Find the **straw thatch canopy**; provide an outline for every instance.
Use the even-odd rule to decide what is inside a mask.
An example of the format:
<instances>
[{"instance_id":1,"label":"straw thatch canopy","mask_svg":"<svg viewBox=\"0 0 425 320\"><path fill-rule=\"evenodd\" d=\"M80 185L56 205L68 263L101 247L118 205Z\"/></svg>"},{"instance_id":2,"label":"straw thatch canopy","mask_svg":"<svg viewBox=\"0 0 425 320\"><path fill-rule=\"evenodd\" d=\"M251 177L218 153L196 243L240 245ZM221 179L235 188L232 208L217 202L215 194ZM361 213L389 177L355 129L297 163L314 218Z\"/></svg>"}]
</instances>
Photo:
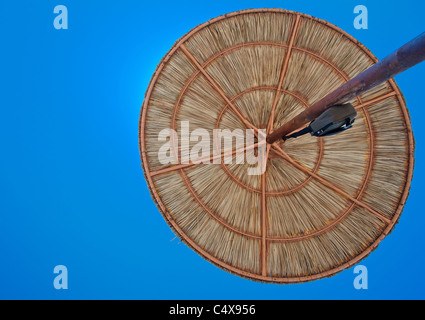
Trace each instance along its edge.
<instances>
[{"instance_id":1,"label":"straw thatch canopy","mask_svg":"<svg viewBox=\"0 0 425 320\"><path fill-rule=\"evenodd\" d=\"M359 113L354 128L334 137L316 138L309 135L270 146L266 173L259 176L249 176L246 171L250 164L192 164L162 165L158 159L158 152L163 143L158 141L159 131L171 128L181 132L181 121L189 121L191 129L202 128L211 131L215 129L277 128L310 105L377 62L372 53L349 35L329 23L303 14L275 9L262 9L237 12L216 18L194 29L178 41L160 63L148 88L140 119L140 148L145 176L153 198L167 222L181 240L206 259L229 272L258 281L282 283L304 282L330 276L357 263L374 250L385 236L389 234L398 220L408 195L413 169L414 142L405 101L396 83L392 80L351 101Z\"/></svg>"}]
</instances>

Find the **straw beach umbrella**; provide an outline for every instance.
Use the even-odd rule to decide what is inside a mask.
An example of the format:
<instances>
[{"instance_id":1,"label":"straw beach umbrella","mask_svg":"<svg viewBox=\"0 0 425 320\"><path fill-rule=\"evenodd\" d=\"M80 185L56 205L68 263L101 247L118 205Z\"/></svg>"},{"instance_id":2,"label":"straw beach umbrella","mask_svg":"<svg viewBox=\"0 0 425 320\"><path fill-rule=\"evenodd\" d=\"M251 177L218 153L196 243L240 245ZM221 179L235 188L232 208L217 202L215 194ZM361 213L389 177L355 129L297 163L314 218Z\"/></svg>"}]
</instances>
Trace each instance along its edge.
<instances>
[{"instance_id":1,"label":"straw beach umbrella","mask_svg":"<svg viewBox=\"0 0 425 320\"><path fill-rule=\"evenodd\" d=\"M276 9L263 9L236 12L216 18L195 28L178 41L159 64L149 86L141 112L139 133L142 166L152 197L166 221L180 239L204 258L221 268L239 276L262 282L291 283L304 282L330 276L357 263L371 253L392 230L399 218L408 196L414 166L414 139L404 97L394 80L382 77L379 86L363 87L349 81L379 62L371 52L348 34L330 23L299 13ZM214 129L264 129L267 134L266 169L263 174L250 176L247 172L254 164L237 164L235 150L230 150L231 163L211 164L182 163L162 164L158 158L158 153L165 142L157 138L164 129L174 129L178 134L169 139L176 144L188 143L189 151L178 149L175 159L180 160L196 145L197 141L182 141L183 122L188 122L191 130L201 128L212 133ZM348 82L344 94L349 91L355 95L334 94L328 102L349 101L359 113L352 129L332 137L317 137L306 135L285 141L277 139L307 124L330 105L320 101ZM224 157L225 148L216 149L211 141L211 160Z\"/></svg>"}]
</instances>

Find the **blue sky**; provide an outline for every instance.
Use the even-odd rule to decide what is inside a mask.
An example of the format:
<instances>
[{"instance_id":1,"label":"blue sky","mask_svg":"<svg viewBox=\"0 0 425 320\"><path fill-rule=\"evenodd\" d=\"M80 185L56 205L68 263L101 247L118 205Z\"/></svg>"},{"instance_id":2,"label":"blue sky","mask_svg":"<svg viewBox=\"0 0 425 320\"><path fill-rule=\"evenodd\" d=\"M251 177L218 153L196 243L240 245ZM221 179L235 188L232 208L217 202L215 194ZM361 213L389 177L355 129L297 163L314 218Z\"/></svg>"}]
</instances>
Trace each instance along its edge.
<instances>
[{"instance_id":1,"label":"blue sky","mask_svg":"<svg viewBox=\"0 0 425 320\"><path fill-rule=\"evenodd\" d=\"M425 243L423 201L425 182L424 147L425 133L421 126L425 111L423 99L425 63L395 78L408 102L416 141L416 164L410 196L398 226L363 263L369 269L369 290L355 291L353 268L331 278L300 285L283 285L262 284L239 278L217 268L177 241L170 241L174 236L152 201L141 169L138 146L138 119L145 92L156 66L175 41L197 25L222 14L249 8L282 8L309 14L335 24L362 42L380 59L424 31L423 15L425 5L424 1L301 1L136 1L2 1L0 5L0 31L2 42L0 65L0 103L2 114L0 118L1 149L0 166L0 298L52 299L347 299L424 298L425 279L422 275ZM53 288L53 270L56 265L67 265L69 273L69 290L58 291ZM69 30L53 29L53 7L61 4L67 6L69 13ZM369 11L369 30L355 30L353 8L359 4L366 5Z\"/></svg>"}]
</instances>

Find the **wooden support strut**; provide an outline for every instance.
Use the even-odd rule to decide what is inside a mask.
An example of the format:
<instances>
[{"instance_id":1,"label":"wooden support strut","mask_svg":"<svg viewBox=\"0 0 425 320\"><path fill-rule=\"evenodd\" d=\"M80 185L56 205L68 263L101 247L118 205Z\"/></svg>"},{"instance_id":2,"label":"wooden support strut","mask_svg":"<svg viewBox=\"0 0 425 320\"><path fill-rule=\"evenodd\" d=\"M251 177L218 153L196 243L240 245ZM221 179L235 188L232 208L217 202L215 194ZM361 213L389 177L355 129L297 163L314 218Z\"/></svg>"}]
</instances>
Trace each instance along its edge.
<instances>
[{"instance_id":1,"label":"wooden support strut","mask_svg":"<svg viewBox=\"0 0 425 320\"><path fill-rule=\"evenodd\" d=\"M298 115L278 129L274 131L267 136L267 142L272 144L278 140L312 121L332 106L344 103L358 96L383 83L421 62L425 60L425 33L423 33L381 61L377 63L359 75L343 85L320 100Z\"/></svg>"},{"instance_id":2,"label":"wooden support strut","mask_svg":"<svg viewBox=\"0 0 425 320\"><path fill-rule=\"evenodd\" d=\"M286 55L282 65L282 68L279 81L278 86L276 90L275 98L273 104L270 117L267 128L267 133L268 133L273 129L273 125L276 107L279 99L284 78L285 78L287 71L291 55L296 34L297 34L298 28L300 23L301 17L300 15L297 15L290 38L290 40Z\"/></svg>"}]
</instances>

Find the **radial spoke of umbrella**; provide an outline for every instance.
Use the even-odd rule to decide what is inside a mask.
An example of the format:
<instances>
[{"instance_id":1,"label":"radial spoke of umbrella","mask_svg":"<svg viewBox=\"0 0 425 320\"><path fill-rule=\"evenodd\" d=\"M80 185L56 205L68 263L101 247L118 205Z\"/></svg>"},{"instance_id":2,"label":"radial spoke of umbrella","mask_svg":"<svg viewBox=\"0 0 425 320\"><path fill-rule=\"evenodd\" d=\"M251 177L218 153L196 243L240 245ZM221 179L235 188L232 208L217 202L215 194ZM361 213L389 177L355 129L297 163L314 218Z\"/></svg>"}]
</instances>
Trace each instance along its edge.
<instances>
[{"instance_id":1,"label":"radial spoke of umbrella","mask_svg":"<svg viewBox=\"0 0 425 320\"><path fill-rule=\"evenodd\" d=\"M365 203L353 197L343 189L330 182L319 175L314 173L310 170L299 163L288 155L277 145L273 144L272 146L276 153L280 155L284 159L298 169L303 172L311 176L317 180L322 184L327 187L333 190L337 193L346 198L357 204L358 206L362 207L370 212L382 221L388 224L392 223L391 219L389 219L383 214L373 209Z\"/></svg>"},{"instance_id":2,"label":"radial spoke of umbrella","mask_svg":"<svg viewBox=\"0 0 425 320\"><path fill-rule=\"evenodd\" d=\"M266 177L266 171L265 169L261 177L261 234L262 238L261 245L261 272L263 276L267 276L267 232L268 228L267 213L267 198L266 194L267 190L266 183L267 182ZM265 161L269 160L268 159L271 146L269 143L267 146L265 157Z\"/></svg>"},{"instance_id":3,"label":"radial spoke of umbrella","mask_svg":"<svg viewBox=\"0 0 425 320\"><path fill-rule=\"evenodd\" d=\"M187 49L183 43L180 48L188 59L195 65L204 76L211 85L221 96L225 101L231 108L239 118L247 127L247 128L252 129L256 132L259 130L250 122L247 119L242 113L232 102L227 96L221 88L202 66L188 49Z\"/></svg>"},{"instance_id":4,"label":"radial spoke of umbrella","mask_svg":"<svg viewBox=\"0 0 425 320\"><path fill-rule=\"evenodd\" d=\"M192 162L185 164L181 164L175 165L162 169L155 171L150 172L150 176L156 176L176 171L182 169L192 167L200 164L207 163L212 163L219 159L226 157L231 156L251 150L261 146L265 141L261 143L257 143L250 145L246 146L242 148L224 151L220 154L202 158L196 160L196 162Z\"/></svg>"},{"instance_id":5,"label":"radial spoke of umbrella","mask_svg":"<svg viewBox=\"0 0 425 320\"><path fill-rule=\"evenodd\" d=\"M267 133L270 133L273 128L274 119L275 111L281 92L281 88L288 69L289 62L291 55L295 38L296 37L301 18L301 16L297 14L296 19L293 27L291 32L289 45L283 62L280 77L275 96L268 123L267 129Z\"/></svg>"},{"instance_id":6,"label":"radial spoke of umbrella","mask_svg":"<svg viewBox=\"0 0 425 320\"><path fill-rule=\"evenodd\" d=\"M354 107L357 109L359 109L364 108L377 103L381 102L390 97L398 95L396 91L392 91L388 93L387 93L372 99L364 102Z\"/></svg>"}]
</instances>

